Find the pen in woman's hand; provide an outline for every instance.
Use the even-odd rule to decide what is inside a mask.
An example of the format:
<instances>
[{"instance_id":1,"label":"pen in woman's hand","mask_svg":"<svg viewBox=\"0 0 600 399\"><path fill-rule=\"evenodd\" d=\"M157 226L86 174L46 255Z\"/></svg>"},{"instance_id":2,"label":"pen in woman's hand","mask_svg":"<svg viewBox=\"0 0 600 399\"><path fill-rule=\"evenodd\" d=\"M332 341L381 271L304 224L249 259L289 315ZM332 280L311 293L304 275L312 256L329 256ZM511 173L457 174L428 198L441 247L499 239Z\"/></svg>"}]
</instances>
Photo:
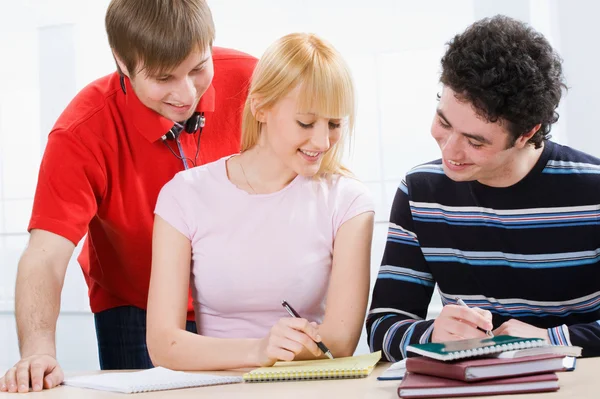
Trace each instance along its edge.
<instances>
[{"instance_id":1,"label":"pen in woman's hand","mask_svg":"<svg viewBox=\"0 0 600 399\"><path fill-rule=\"evenodd\" d=\"M477 326L476 328L481 331L486 333L486 335L490 337L494 337L494 336L493 332L489 330L485 330ZM457 297L458 298L455 298L458 305L469 308L469 307L461 298Z\"/></svg>"},{"instance_id":2,"label":"pen in woman's hand","mask_svg":"<svg viewBox=\"0 0 600 399\"><path fill-rule=\"evenodd\" d=\"M281 304L292 317L297 318L301 318L301 317L284 299ZM329 358L333 360L333 356L328 348L322 343L324 342L315 342L316 344L323 353Z\"/></svg>"}]
</instances>

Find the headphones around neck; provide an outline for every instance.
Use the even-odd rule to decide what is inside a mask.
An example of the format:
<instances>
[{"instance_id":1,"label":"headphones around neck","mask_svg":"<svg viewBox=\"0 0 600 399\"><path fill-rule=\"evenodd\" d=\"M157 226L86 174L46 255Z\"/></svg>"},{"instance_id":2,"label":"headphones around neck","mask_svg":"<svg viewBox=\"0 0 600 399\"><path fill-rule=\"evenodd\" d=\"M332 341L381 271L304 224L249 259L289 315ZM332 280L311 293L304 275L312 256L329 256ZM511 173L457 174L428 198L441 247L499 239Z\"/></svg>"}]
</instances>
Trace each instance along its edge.
<instances>
[{"instance_id":1,"label":"headphones around neck","mask_svg":"<svg viewBox=\"0 0 600 399\"><path fill-rule=\"evenodd\" d=\"M204 112L195 112L192 116L182 124L176 122L170 130L166 134L161 137L162 141L172 154L177 158L183 161L184 168L188 170L188 161L194 166L196 166L196 161L198 157L200 148L200 139L205 122ZM199 133L196 140L196 152L193 159L186 157L182 147L178 139L182 131L184 131L189 134ZM167 141L176 141L176 142L180 155L176 154Z\"/></svg>"},{"instance_id":2,"label":"headphones around neck","mask_svg":"<svg viewBox=\"0 0 600 399\"><path fill-rule=\"evenodd\" d=\"M200 146L200 137L202 133L202 130L205 125L205 117L203 112L194 112L192 116L181 124L176 122L170 130L161 137L161 140L175 157L183 161L184 169L188 169L187 160L194 166L196 166L196 160L199 154ZM196 145L196 152L193 159L186 157L177 138L178 139L182 131L184 131L189 134L194 134L198 131L198 135ZM180 156L176 154L166 141L169 140L177 141L177 146L180 152ZM126 94L125 76L124 76L119 69L120 79L120 85L124 94Z\"/></svg>"},{"instance_id":3,"label":"headphones around neck","mask_svg":"<svg viewBox=\"0 0 600 399\"><path fill-rule=\"evenodd\" d=\"M181 124L176 122L171 129L160 138L164 141L167 140L173 140L177 139L180 135L182 131L184 131L189 134L193 134L199 131L201 135L202 129L205 125L205 118L203 112L195 112L191 117Z\"/></svg>"}]
</instances>

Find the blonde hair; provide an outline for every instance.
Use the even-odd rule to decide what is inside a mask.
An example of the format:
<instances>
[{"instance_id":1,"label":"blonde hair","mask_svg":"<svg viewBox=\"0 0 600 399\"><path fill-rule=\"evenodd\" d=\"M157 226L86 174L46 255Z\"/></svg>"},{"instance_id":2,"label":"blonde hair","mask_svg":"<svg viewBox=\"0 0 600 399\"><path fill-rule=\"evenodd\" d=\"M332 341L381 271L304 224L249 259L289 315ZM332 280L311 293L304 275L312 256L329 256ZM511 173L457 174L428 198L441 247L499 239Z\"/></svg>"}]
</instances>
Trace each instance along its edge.
<instances>
[{"instance_id":1,"label":"blonde hair","mask_svg":"<svg viewBox=\"0 0 600 399\"><path fill-rule=\"evenodd\" d=\"M329 44L314 34L294 33L283 37L271 45L262 56L255 69L243 113L242 128L241 151L245 151L255 146L259 139L262 124L253 115L251 104L254 100L255 112L268 109L283 98L296 87L300 87L298 113L313 113L320 117L335 119L344 119L343 128L339 141L330 148L324 155L317 177L329 174L352 174L340 163L347 140L351 139L354 127L355 111L355 99L353 82L349 68L339 53Z\"/></svg>"},{"instance_id":2,"label":"blonde hair","mask_svg":"<svg viewBox=\"0 0 600 399\"><path fill-rule=\"evenodd\" d=\"M112 0L108 7L105 19L105 24L110 46L123 62L130 75L134 78L140 64L149 76L155 76L166 72L178 66L194 50L204 51L212 47L215 35L215 30L211 12L205 0Z\"/></svg>"}]
</instances>

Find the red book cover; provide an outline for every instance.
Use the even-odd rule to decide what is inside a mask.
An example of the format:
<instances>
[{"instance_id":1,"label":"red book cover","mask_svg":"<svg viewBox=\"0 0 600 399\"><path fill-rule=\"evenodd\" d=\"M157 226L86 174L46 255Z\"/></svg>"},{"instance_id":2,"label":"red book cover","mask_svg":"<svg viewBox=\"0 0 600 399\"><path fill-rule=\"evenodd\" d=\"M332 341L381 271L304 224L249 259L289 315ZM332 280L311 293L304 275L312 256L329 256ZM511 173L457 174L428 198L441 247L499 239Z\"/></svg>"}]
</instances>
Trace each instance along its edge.
<instances>
[{"instance_id":1,"label":"red book cover","mask_svg":"<svg viewBox=\"0 0 600 399\"><path fill-rule=\"evenodd\" d=\"M540 374L536 375L521 377L500 379L475 382L466 382L412 373L407 373L398 389L398 395L402 398L425 398L471 396L524 393L557 391L559 388L558 379L555 373Z\"/></svg>"},{"instance_id":2,"label":"red book cover","mask_svg":"<svg viewBox=\"0 0 600 399\"><path fill-rule=\"evenodd\" d=\"M488 379L538 374L564 370L564 355L549 354L517 358L479 358L471 360L466 360L449 362L445 362L425 357L408 358L406 362L406 371L408 372L441 377L470 382Z\"/></svg>"}]
</instances>

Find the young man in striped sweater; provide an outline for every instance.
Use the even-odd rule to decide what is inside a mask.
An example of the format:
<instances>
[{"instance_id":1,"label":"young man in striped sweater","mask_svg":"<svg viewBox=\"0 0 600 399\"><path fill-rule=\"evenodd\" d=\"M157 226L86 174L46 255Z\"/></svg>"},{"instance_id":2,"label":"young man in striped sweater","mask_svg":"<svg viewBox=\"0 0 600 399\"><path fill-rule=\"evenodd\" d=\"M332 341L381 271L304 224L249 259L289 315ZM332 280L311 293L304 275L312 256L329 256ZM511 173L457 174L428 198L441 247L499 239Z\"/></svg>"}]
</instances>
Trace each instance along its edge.
<instances>
[{"instance_id":1,"label":"young man in striped sweater","mask_svg":"<svg viewBox=\"0 0 600 399\"><path fill-rule=\"evenodd\" d=\"M486 334L477 329L492 330L497 335L544 338L554 345L582 345L584 356L600 356L600 159L548 140L551 126L558 118L556 111L564 85L560 58L543 36L521 22L501 16L477 22L452 40L441 62L443 87L431 131L441 150L442 159L411 169L398 189L391 212L388 239L366 323L371 351L382 350L388 360L395 361L407 356L406 348L410 344L482 337ZM437 320L424 320L436 282L444 307ZM456 305L458 297L471 308Z\"/></svg>"}]
</instances>

